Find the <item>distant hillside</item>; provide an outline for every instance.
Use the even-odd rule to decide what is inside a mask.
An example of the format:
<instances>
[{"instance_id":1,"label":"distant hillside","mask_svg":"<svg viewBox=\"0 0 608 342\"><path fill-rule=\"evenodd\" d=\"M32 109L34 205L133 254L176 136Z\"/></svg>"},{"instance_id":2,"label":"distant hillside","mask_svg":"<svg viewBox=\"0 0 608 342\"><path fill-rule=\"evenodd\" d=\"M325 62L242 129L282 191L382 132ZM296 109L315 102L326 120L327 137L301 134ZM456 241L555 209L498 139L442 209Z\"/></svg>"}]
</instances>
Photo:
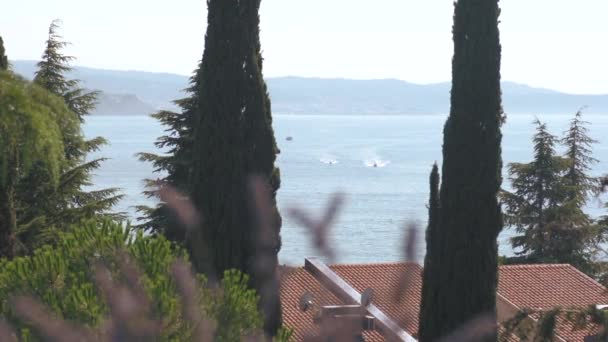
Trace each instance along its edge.
<instances>
[{"instance_id":1,"label":"distant hillside","mask_svg":"<svg viewBox=\"0 0 608 342\"><path fill-rule=\"evenodd\" d=\"M311 114L427 114L448 113L450 84L444 83L421 85L393 79L369 80L329 79L293 77L267 78L274 113ZM98 89L108 94L100 103L97 114L147 114L158 108L175 108L171 102L184 96L182 89L186 88L188 81L187 76L164 73L156 73L136 71L119 71L77 67L72 76L82 80L85 87L92 89ZM571 113L583 106L588 106L587 113L608 113L608 95L572 95L510 82L503 82L503 102L506 113ZM26 77L32 77L35 69L35 61L12 61L13 69Z\"/></svg>"},{"instance_id":2,"label":"distant hillside","mask_svg":"<svg viewBox=\"0 0 608 342\"><path fill-rule=\"evenodd\" d=\"M185 88L187 81L187 77L179 75L133 71L121 71L98 69L83 67L76 67L74 71L70 76L81 80L86 88L100 90L106 93L113 94L131 94L135 96L155 108L168 105L173 100L183 96L181 89ZM11 61L13 70L27 78L32 78L36 69L36 61Z\"/></svg>"},{"instance_id":3,"label":"distant hillside","mask_svg":"<svg viewBox=\"0 0 608 342\"><path fill-rule=\"evenodd\" d=\"M272 102L273 111L283 113L388 114L427 114L447 113L449 109L449 101L451 84L447 82L427 85L415 84L393 79L373 80L327 79L290 77L272 78L267 80ZM521 84L503 81L502 88L504 109L506 113L542 113L546 114L571 113L583 106L588 106L586 113L608 113L608 95L572 95L546 89L534 88Z\"/></svg>"},{"instance_id":4,"label":"distant hillside","mask_svg":"<svg viewBox=\"0 0 608 342\"><path fill-rule=\"evenodd\" d=\"M110 94L102 92L98 99L98 103L95 109L91 114L94 115L135 115L150 114L156 111L156 108L148 104L141 101L136 95L130 94Z\"/></svg>"}]
</instances>

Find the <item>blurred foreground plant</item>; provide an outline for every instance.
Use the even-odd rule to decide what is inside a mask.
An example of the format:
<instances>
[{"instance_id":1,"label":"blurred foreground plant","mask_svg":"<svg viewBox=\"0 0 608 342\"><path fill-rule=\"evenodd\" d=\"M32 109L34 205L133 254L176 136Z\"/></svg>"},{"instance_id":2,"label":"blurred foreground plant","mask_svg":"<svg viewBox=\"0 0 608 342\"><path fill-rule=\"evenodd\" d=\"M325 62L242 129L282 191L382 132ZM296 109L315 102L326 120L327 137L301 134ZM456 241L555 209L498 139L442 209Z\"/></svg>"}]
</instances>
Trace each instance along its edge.
<instances>
[{"instance_id":1,"label":"blurred foreground plant","mask_svg":"<svg viewBox=\"0 0 608 342\"><path fill-rule=\"evenodd\" d=\"M42 340L67 341L268 341L261 328L263 319L258 310L265 305L255 291L249 288L249 276L234 270L225 271L219 286L209 286L202 275L193 275L184 250L160 236L147 236L111 221L107 220L99 222L92 221L70 233L63 234L57 247L46 246L36 251L32 256L0 261L0 341L35 341ZM335 255L328 239L331 224L343 204L343 198L336 194L322 218L314 218L303 210L293 209L289 212L308 228L317 248L329 260ZM362 327L330 321L320 321L318 333L310 332L308 341L350 341L363 337ZM482 315L447 336L441 341L476 341L493 331L497 323L490 318ZM168 187L160 192L167 206L175 211L177 219L186 227L200 218L188 200L179 196L175 189ZM409 224L405 233L404 255L409 262L415 259L417 225ZM394 300L401 303L416 274L403 273L394 285ZM253 179L253 193L260 222L265 222L264 187ZM272 340L277 342L291 340L293 331L283 326ZM414 317L394 317L402 327ZM259 243L263 244L265 238L259 237ZM276 286L271 281L265 286ZM265 260L263 253L257 258Z\"/></svg>"},{"instance_id":2,"label":"blurred foreground plant","mask_svg":"<svg viewBox=\"0 0 608 342\"><path fill-rule=\"evenodd\" d=\"M209 340L234 341L245 335L255 336L261 325L261 318L257 309L258 295L247 287L248 277L237 271L227 271L220 286L215 288L205 287L206 281L202 275L193 276L185 252L161 237L147 237L115 222L104 221L90 223L62 236L56 248L46 246L36 251L32 256L0 261L0 316L7 322L0 325L0 340L36 341L41 340L72 341L147 341L151 340L174 341L205 341ZM9 333L9 325L15 330Z\"/></svg>"}]
</instances>

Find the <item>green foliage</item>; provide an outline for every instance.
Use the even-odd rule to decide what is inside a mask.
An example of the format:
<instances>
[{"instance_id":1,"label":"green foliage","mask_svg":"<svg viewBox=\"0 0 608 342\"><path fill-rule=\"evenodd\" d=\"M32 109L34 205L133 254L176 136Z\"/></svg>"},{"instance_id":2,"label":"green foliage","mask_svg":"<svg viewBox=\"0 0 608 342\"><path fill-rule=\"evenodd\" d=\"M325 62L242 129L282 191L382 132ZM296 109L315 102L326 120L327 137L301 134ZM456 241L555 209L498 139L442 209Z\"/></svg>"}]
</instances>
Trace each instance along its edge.
<instances>
[{"instance_id":1,"label":"green foliage","mask_svg":"<svg viewBox=\"0 0 608 342\"><path fill-rule=\"evenodd\" d=\"M278 331L276 335L273 339L273 342L287 342L291 341L294 333L294 330L286 327L281 327Z\"/></svg>"},{"instance_id":2,"label":"green foliage","mask_svg":"<svg viewBox=\"0 0 608 342\"><path fill-rule=\"evenodd\" d=\"M535 338L536 341L553 341L554 339L557 320L560 311L559 307L546 312L542 314L539 320Z\"/></svg>"},{"instance_id":3,"label":"green foliage","mask_svg":"<svg viewBox=\"0 0 608 342\"><path fill-rule=\"evenodd\" d=\"M161 295L154 298L161 314L177 319L175 313L178 301L169 293L164 293L168 289L172 289L167 272L168 267L175 257L171 244L160 239L147 239L140 235L133 236L130 229L108 221L100 224L90 222L68 234L61 233L61 238L56 247L46 246L35 251L31 256L17 258L4 264L0 276L0 301L2 305L2 314L23 334L27 331L31 330L27 323L16 318L9 305L9 298L16 295L33 295L60 317L86 326L95 327L102 322L107 311L107 307L97 290L92 280L92 267L95 262L103 262L113 266L111 270L116 271L116 256L118 251L125 249L131 252L146 276L146 287L152 293Z\"/></svg>"},{"instance_id":4,"label":"green foliage","mask_svg":"<svg viewBox=\"0 0 608 342\"><path fill-rule=\"evenodd\" d=\"M511 341L513 335L523 340L539 342L554 341L557 333L557 328L560 326L562 331L568 329L575 331L584 330L588 332L596 332L593 340L602 341L608 337L608 311L597 308L594 304L587 307L569 307L567 308L557 307L545 310L535 310L526 308L519 311L511 318L500 324L503 328L500 336L499 341Z\"/></svg>"},{"instance_id":5,"label":"green foliage","mask_svg":"<svg viewBox=\"0 0 608 342\"><path fill-rule=\"evenodd\" d=\"M571 201L578 209L586 204L589 197L598 194L600 187L600 179L589 175L592 165L598 162L597 158L592 157L592 145L598 142L588 135L588 122L582 120L582 112L580 109L571 121L569 129L565 132L561 142L566 148L565 156L568 162L568 167L564 179L564 185L566 189L568 201Z\"/></svg>"},{"instance_id":6,"label":"green foliage","mask_svg":"<svg viewBox=\"0 0 608 342\"><path fill-rule=\"evenodd\" d=\"M99 215L118 218L122 216L110 212L111 208L123 197L117 194L118 189L103 189L95 191L85 191L85 188L92 185L91 180L92 173L105 159L86 160L88 153L99 150L106 142L101 136L90 140L85 139L80 127L84 116L95 106L97 92L85 92L79 85L79 81L65 78L72 68L67 64L75 58L61 54L61 49L67 45L57 33L59 22L54 20L50 26L47 44L34 79L35 83L62 98L72 114L78 120L56 120L62 131L65 157L59 168L60 175L58 183L50 183L49 164L40 161L26 174L21 178L17 188L17 198L20 210L18 214L20 245L23 253L27 253L44 244L56 241L58 231L65 231L68 226Z\"/></svg>"},{"instance_id":7,"label":"green foliage","mask_svg":"<svg viewBox=\"0 0 608 342\"><path fill-rule=\"evenodd\" d=\"M212 297L210 311L217 320L218 326L215 337L215 341L238 341L243 336L254 334L262 325L262 320L257 308L257 304L259 300L255 290L249 289L249 277L246 275L236 270L228 270L224 272L221 288L218 295Z\"/></svg>"},{"instance_id":8,"label":"green foliage","mask_svg":"<svg viewBox=\"0 0 608 342\"><path fill-rule=\"evenodd\" d=\"M0 35L0 70L8 70L9 65L8 60L8 59L5 52L4 43L2 38Z\"/></svg>"},{"instance_id":9,"label":"green foliage","mask_svg":"<svg viewBox=\"0 0 608 342\"><path fill-rule=\"evenodd\" d=\"M537 131L533 139L534 145L534 160L530 163L525 164L519 163L513 163L509 164L510 179L514 192L503 192L503 200L506 209L505 222L509 225L514 226L519 233L524 233L524 235L513 238L513 247L522 249L521 254L543 254L548 247L548 232L552 228L551 224L557 221L561 214L560 209L566 198L565 190L561 178L567 167L567 161L563 158L556 155L555 146L558 138L547 131L546 125L536 119Z\"/></svg>"},{"instance_id":10,"label":"green foliage","mask_svg":"<svg viewBox=\"0 0 608 342\"><path fill-rule=\"evenodd\" d=\"M439 196L440 205L437 223L437 234L432 236L434 240L426 250L431 259L429 272L435 276L423 283L423 291L427 297L421 310L419 337L422 342L434 341L455 330L478 315L487 313L491 320L496 311L497 261L497 237L502 228L501 210L497 198L501 182L501 125L504 120L501 102L500 73L501 50L498 25L500 11L497 0L480 1L476 0L457 0L455 4L453 31L454 53L452 61L452 84L450 113L444 128L443 158ZM487 341L496 340L496 336L488 335Z\"/></svg>"},{"instance_id":11,"label":"green foliage","mask_svg":"<svg viewBox=\"0 0 608 342\"><path fill-rule=\"evenodd\" d=\"M152 301L153 315L163 321L162 341L189 341L191 330L182 317L181 305L173 279L168 272L169 266L178 258L186 258L186 252L162 237L144 236L141 231L134 232L130 226L123 226L108 220L99 222L91 221L66 233L61 233L61 238L55 247L46 246L37 250L30 256L16 258L12 261L0 260L0 315L6 318L17 330L23 341L40 340L29 323L18 318L12 310L9 299L16 295L32 295L60 317L78 325L94 328L99 327L108 317L108 308L92 279L93 265L99 263L105 264L116 278L121 278L118 265L121 251L127 251L143 274L142 283L148 296ZM227 271L220 290L200 289L202 297L201 307L218 323L217 337L224 341L238 341L242 335L261 327L261 318L257 308L258 297L255 292L247 287L247 277L237 271ZM202 276L198 279L204 283Z\"/></svg>"},{"instance_id":12,"label":"green foliage","mask_svg":"<svg viewBox=\"0 0 608 342\"><path fill-rule=\"evenodd\" d=\"M534 137L534 160L528 163L513 163L508 166L513 192L503 191L502 196L506 214L506 223L514 228L520 234L512 239L513 248L520 248L519 257L507 259L507 263L569 263L590 275L597 275L599 268L594 260L598 247L606 238L606 228L596 222L583 211L589 197L597 193L599 188L599 180L588 175L592 164L598 161L591 156L591 146L595 141L587 135L587 129L579 111L571 122L570 128L561 140L548 132L546 125L536 119L537 131ZM559 141L567 148L564 156L557 155L555 147Z\"/></svg>"},{"instance_id":13,"label":"green foliage","mask_svg":"<svg viewBox=\"0 0 608 342\"><path fill-rule=\"evenodd\" d=\"M39 84L51 92L62 97L70 109L77 114L80 120L94 108L98 92L85 92L79 85L80 81L65 78L65 75L73 70L68 64L75 59L73 56L62 55L61 51L68 43L61 40L62 38L57 32L60 22L59 20L54 20L49 27L48 38L44 52L41 60L38 64L38 70L35 74L34 82Z\"/></svg>"},{"instance_id":14,"label":"green foliage","mask_svg":"<svg viewBox=\"0 0 608 342\"><path fill-rule=\"evenodd\" d=\"M428 223L426 231L426 242L427 252L424 259L423 278L423 283L428 284L436 283L438 274L431 272L435 269L432 265L438 251L433 247L440 237L438 229L438 218L440 208L439 189L439 185L440 177L437 164L434 163L429 179L430 190L429 188L428 219ZM428 310L434 310L428 304L436 294L429 292L435 290L428 286L422 287L421 302L420 318L429 316ZM432 251L434 253L428 253Z\"/></svg>"},{"instance_id":15,"label":"green foliage","mask_svg":"<svg viewBox=\"0 0 608 342\"><path fill-rule=\"evenodd\" d=\"M149 153L138 153L139 160L152 163L155 172L167 174L160 181L171 186L181 192L186 194L191 191L188 187L192 165L192 145L194 120L197 100L197 91L199 76L198 68L190 80L190 86L186 90L189 96L174 102L182 109L179 113L163 110L151 115L165 126L167 134L156 139L155 144L157 148L167 150L168 154L164 155ZM168 209L164 203L159 203L156 207L140 206L136 209L143 215L139 219L144 221L138 228L154 233L163 234L167 239L183 244L185 237L185 230L176 219L172 210ZM151 189L144 192L147 197L156 197L158 180L146 179L147 184Z\"/></svg>"},{"instance_id":16,"label":"green foliage","mask_svg":"<svg viewBox=\"0 0 608 342\"><path fill-rule=\"evenodd\" d=\"M16 210L18 203L15 193L19 179L37 163L44 163L48 166L47 170L48 180L51 184L56 184L65 157L63 153L64 145L62 137L61 127L58 122L73 122L75 118L61 100L40 87L28 82L9 72L0 71L0 257L4 256L11 257L15 252L15 236L17 228L17 215Z\"/></svg>"},{"instance_id":17,"label":"green foliage","mask_svg":"<svg viewBox=\"0 0 608 342\"><path fill-rule=\"evenodd\" d=\"M9 72L0 72L0 184L4 185L9 182L8 178L9 168L16 167L21 171L30 169L36 161L43 160L49 164L50 175L55 179L58 175L61 162L64 158L62 153L63 147L62 138L58 121L72 121L72 117L61 100L50 94L40 87L28 82ZM16 157L18 161L17 165L10 163L10 157Z\"/></svg>"},{"instance_id":18,"label":"green foliage","mask_svg":"<svg viewBox=\"0 0 608 342\"><path fill-rule=\"evenodd\" d=\"M278 262L277 255L281 247L280 234L281 220L275 201L277 191L280 185L280 174L274 163L278 152L273 130L270 103L262 72L262 60L259 38L259 11L260 1L210 0L208 4L208 21L204 53L195 84L196 99L194 115L192 166L187 190L204 221L186 236L186 245L190 252L195 267L203 273L211 269L221 274L224 270L234 268L251 275L252 283L263 296L260 300L272 302L272 306L265 306L265 330L268 335L274 335L281 324L279 295L277 287L271 291L260 291L262 285L271 282ZM260 177L262 181L270 185L271 200L268 218L269 260L265 266L270 272L264 273L256 269L254 261L257 251L256 217L251 205L250 180L252 176Z\"/></svg>"}]
</instances>

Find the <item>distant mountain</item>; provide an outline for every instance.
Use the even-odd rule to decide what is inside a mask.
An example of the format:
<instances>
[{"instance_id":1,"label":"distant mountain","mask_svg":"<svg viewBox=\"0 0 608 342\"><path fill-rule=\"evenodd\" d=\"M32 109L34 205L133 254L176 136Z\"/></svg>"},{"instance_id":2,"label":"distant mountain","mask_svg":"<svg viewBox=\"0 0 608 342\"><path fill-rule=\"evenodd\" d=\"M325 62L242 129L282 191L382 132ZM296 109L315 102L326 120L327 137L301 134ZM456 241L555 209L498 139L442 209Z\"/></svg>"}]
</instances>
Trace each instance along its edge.
<instances>
[{"instance_id":1,"label":"distant mountain","mask_svg":"<svg viewBox=\"0 0 608 342\"><path fill-rule=\"evenodd\" d=\"M368 80L334 79L292 77L267 78L274 113L307 114L358 114L362 115L385 114L429 114L448 113L450 84L444 83L421 85L394 79ZM107 94L100 100L99 107L95 114L147 114L159 108L174 109L172 101L184 96L182 89L187 87L189 77L175 74L134 71L122 71L77 67L71 76L82 80L85 87L92 89L98 89ZM506 113L541 113L545 114L564 113L571 113L583 106L588 106L587 113L608 113L608 95L575 95L509 82L503 82L503 102ZM13 70L31 79L36 68L34 61L12 61Z\"/></svg>"},{"instance_id":2,"label":"distant mountain","mask_svg":"<svg viewBox=\"0 0 608 342\"><path fill-rule=\"evenodd\" d=\"M91 114L96 115L147 115L161 108L174 108L171 101L183 96L179 89L184 88L188 77L177 75L130 71L119 71L89 68L85 67L76 67L69 77L81 80L83 87L102 91L96 110ZM29 79L33 79L36 69L36 61L12 61L11 64L14 71Z\"/></svg>"},{"instance_id":3,"label":"distant mountain","mask_svg":"<svg viewBox=\"0 0 608 342\"><path fill-rule=\"evenodd\" d=\"M449 109L451 83L446 82L426 85L415 84L393 79L369 80L302 78L298 77L284 77L280 78L271 78L267 80L272 102L273 111L281 113L387 114L430 114L447 113ZM511 82L503 82L502 86L504 111L508 113L537 113L541 114L572 113L584 106L588 106L586 113L608 113L608 95L573 95Z\"/></svg>"}]
</instances>

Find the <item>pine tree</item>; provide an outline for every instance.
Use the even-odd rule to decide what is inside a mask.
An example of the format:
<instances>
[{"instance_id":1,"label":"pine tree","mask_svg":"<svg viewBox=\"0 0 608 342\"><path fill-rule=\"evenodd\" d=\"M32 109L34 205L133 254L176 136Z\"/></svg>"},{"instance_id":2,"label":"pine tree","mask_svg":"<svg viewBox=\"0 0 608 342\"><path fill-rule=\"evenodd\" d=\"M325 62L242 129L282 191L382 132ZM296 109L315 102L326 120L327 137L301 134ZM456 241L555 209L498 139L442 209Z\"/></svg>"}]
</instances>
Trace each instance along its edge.
<instances>
[{"instance_id":1,"label":"pine tree","mask_svg":"<svg viewBox=\"0 0 608 342\"><path fill-rule=\"evenodd\" d=\"M505 220L509 226L514 226L517 232L523 234L512 239L513 247L522 250L518 254L527 256L528 261L536 261L554 254L549 249L550 229L554 227L560 216L562 206L566 198L562 177L567 167L567 163L565 159L557 155L555 149L558 139L548 131L546 125L537 119L535 123L537 127L537 131L533 139L534 145L534 160L529 164L511 163L508 167L513 192L503 192L503 201L506 213Z\"/></svg>"},{"instance_id":2,"label":"pine tree","mask_svg":"<svg viewBox=\"0 0 608 342\"><path fill-rule=\"evenodd\" d=\"M45 50L35 75L34 82L63 99L69 110L77 116L79 124L69 126L58 120L63 134L65 160L60 170L60 181L56 184L49 182L48 166L41 162L36 163L18 185L19 200L22 210L20 214L21 240L25 252L43 243L51 241L57 231L64 230L70 225L96 215L115 217L122 217L109 211L123 197L117 194L117 189L104 189L88 192L85 188L91 185L91 173L106 159L102 158L86 161L88 153L99 150L106 142L101 136L90 140L84 138L80 126L88 112L94 108L97 92L87 92L79 86L79 81L65 78L72 69L68 63L75 58L61 54L61 49L67 45L57 33L59 22L54 20L49 27L49 35Z\"/></svg>"},{"instance_id":3,"label":"pine tree","mask_svg":"<svg viewBox=\"0 0 608 342\"><path fill-rule=\"evenodd\" d=\"M537 120L537 132L534 137L534 160L528 164L513 163L508 166L513 192L503 192L507 224L514 227L520 235L512 239L513 247L520 249L518 257L506 259L510 263L570 263L587 274L594 275L596 268L593 261L595 248L604 238L605 233L584 210L588 198L599 191L599 180L588 174L593 163L598 161L591 156L591 146L595 141L588 136L585 124L578 111L561 141L567 149L564 156L558 156L554 148L560 140L548 132L546 125Z\"/></svg>"},{"instance_id":4,"label":"pine tree","mask_svg":"<svg viewBox=\"0 0 608 342\"><path fill-rule=\"evenodd\" d=\"M275 196L280 184L278 170L274 165L278 151L272 128L270 103L262 73L262 61L259 38L259 13L260 0L245 1L233 0L208 0L208 24L201 67L199 71L200 83L197 88L198 101L194 131L193 154L194 161L191 178L192 199L200 212L203 223L187 235L187 245L192 255L193 263L199 271L208 271L210 267L216 272L222 272L227 269L235 268L252 275L252 283L262 296L261 303L272 302L272 307L264 307L266 334L274 335L281 322L278 287L270 291L259 287L266 279L255 271L254 257L256 249L255 217L251 207L249 181L251 176L258 175L271 186L273 213L270 219L272 235L271 257L264 264L274 275L278 261L277 255L280 248L279 234L281 221L276 205Z\"/></svg>"},{"instance_id":5,"label":"pine tree","mask_svg":"<svg viewBox=\"0 0 608 342\"><path fill-rule=\"evenodd\" d=\"M53 93L58 95L64 98L65 102L72 111L77 114L80 120L84 121L84 116L94 109L99 92L95 91L87 92L82 88L80 88L80 81L73 79L67 79L65 75L73 70L68 64L76 57L63 55L61 51L64 47L68 45L57 32L59 28L60 20L54 20L49 27L48 38L41 61L37 64L38 68L34 81Z\"/></svg>"},{"instance_id":6,"label":"pine tree","mask_svg":"<svg viewBox=\"0 0 608 342\"><path fill-rule=\"evenodd\" d=\"M7 56L6 56L5 52L4 43L2 38L0 35L0 70L8 70L9 65Z\"/></svg>"},{"instance_id":7,"label":"pine tree","mask_svg":"<svg viewBox=\"0 0 608 342\"><path fill-rule=\"evenodd\" d=\"M453 29L454 53L452 68L451 111L444 128L443 158L437 240L431 244L429 269L424 271L434 274L436 278L423 284L423 290L427 296L422 312L419 335L421 341L432 341L458 328L478 315L485 314L495 317L497 274L497 237L502 228L501 212L497 197L501 182L501 135L500 128L503 118L501 103L500 74L501 49L499 40L498 19L500 11L497 0L457 0L455 4L454 24ZM495 333L488 341L497 339Z\"/></svg>"},{"instance_id":8,"label":"pine tree","mask_svg":"<svg viewBox=\"0 0 608 342\"><path fill-rule=\"evenodd\" d=\"M590 137L587 128L588 122L582 120L582 111L578 110L571 122L569 129L565 132L561 142L566 148L565 157L567 164L567 170L562 180L566 194L566 199L561 227L562 239L565 243L561 254L563 262L571 263L587 274L595 276L598 271L598 266L594 261L597 247L606 240L606 228L599 225L583 210L591 196L599 195L601 183L600 179L589 174L593 165L599 161L592 156L592 145L598 142Z\"/></svg>"},{"instance_id":9,"label":"pine tree","mask_svg":"<svg viewBox=\"0 0 608 342\"><path fill-rule=\"evenodd\" d=\"M148 197L157 197L156 187L159 181L173 187L182 193L189 193L188 183L192 166L192 142L193 136L192 131L195 114L197 107L197 90L199 86L199 66L190 80L190 85L186 90L189 96L174 102L182 110L178 112L163 110L151 115L167 127L167 134L158 138L155 143L156 147L168 150L166 156L152 153L138 153L140 161L150 162L155 168L154 172L165 172L166 176L158 180L150 179L146 180L148 187L153 189L143 192ZM186 227L182 227L171 210L166 207L164 203L159 203L156 207L138 206L138 211L144 215L138 219L145 221L136 227L152 233L161 234L171 241L182 244L185 239L185 233Z\"/></svg>"},{"instance_id":10,"label":"pine tree","mask_svg":"<svg viewBox=\"0 0 608 342\"><path fill-rule=\"evenodd\" d=\"M587 126L589 123L582 120L582 112L580 109L571 121L569 129L565 132L561 142L567 148L565 156L568 162L568 169L564 177L568 201L581 210L587 202L590 196L594 195L599 193L600 183L600 179L589 175L592 165L598 162L597 158L592 157L592 145L598 142L589 136Z\"/></svg>"},{"instance_id":11,"label":"pine tree","mask_svg":"<svg viewBox=\"0 0 608 342\"><path fill-rule=\"evenodd\" d=\"M0 258L5 257L11 258L17 254L18 245L17 238L18 203L17 196L17 188L19 180L36 162L44 162L47 167L50 182L56 182L58 177L61 165L65 157L63 152L64 148L62 137L61 126L56 123L61 120L65 126L76 125L78 120L66 107L61 100L38 86L27 82L7 71L0 71Z\"/></svg>"}]
</instances>

